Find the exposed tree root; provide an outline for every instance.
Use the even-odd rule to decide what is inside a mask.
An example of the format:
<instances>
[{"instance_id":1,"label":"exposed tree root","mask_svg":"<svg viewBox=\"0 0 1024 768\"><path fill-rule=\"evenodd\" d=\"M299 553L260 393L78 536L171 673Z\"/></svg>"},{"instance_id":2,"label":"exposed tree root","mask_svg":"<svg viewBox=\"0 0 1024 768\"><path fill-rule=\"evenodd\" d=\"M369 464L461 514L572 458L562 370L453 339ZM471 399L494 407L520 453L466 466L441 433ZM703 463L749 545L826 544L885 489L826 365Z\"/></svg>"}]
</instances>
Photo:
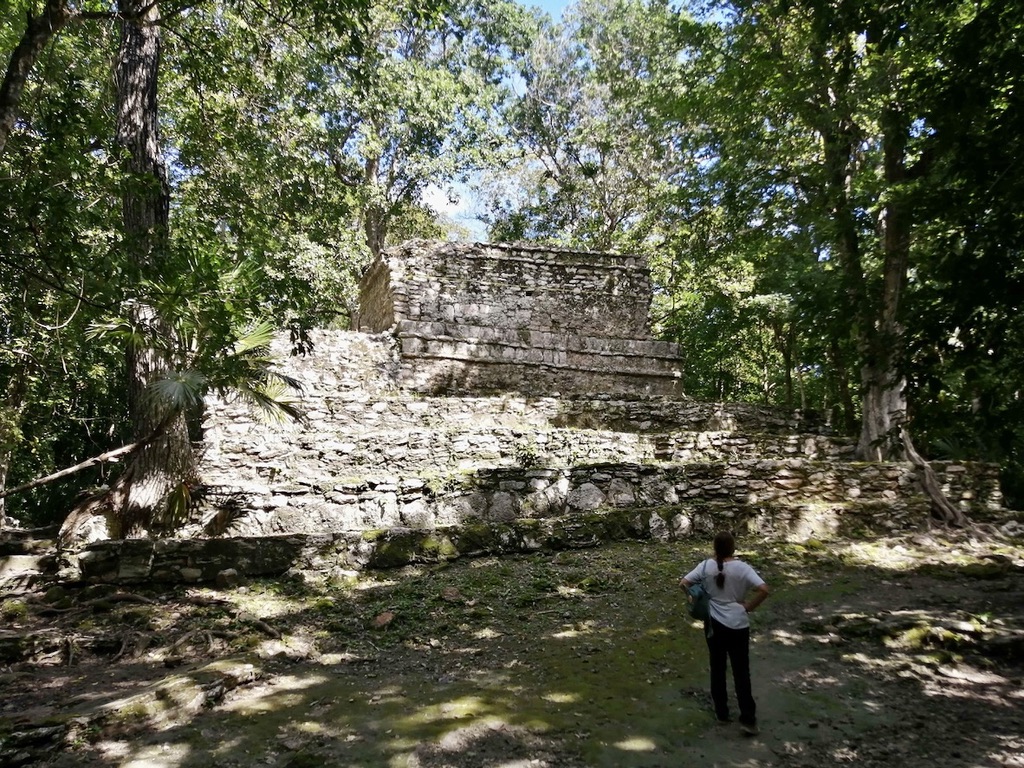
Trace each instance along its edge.
<instances>
[{"instance_id":1,"label":"exposed tree root","mask_svg":"<svg viewBox=\"0 0 1024 768\"><path fill-rule=\"evenodd\" d=\"M971 527L971 522L963 512L949 501L943 492L934 471L926 460L915 449L908 430L905 425L900 425L900 432L901 440L908 459L914 465L923 488L931 503L933 512L942 523L960 528Z\"/></svg>"},{"instance_id":2,"label":"exposed tree root","mask_svg":"<svg viewBox=\"0 0 1024 768\"><path fill-rule=\"evenodd\" d=\"M262 620L250 614L240 612L237 616L238 620L252 625L272 638L277 639L281 639L281 633Z\"/></svg>"},{"instance_id":3,"label":"exposed tree root","mask_svg":"<svg viewBox=\"0 0 1024 768\"><path fill-rule=\"evenodd\" d=\"M170 645L167 649L168 655L173 655L182 647L186 645L198 634L200 630L194 629L187 632L181 637Z\"/></svg>"},{"instance_id":4,"label":"exposed tree root","mask_svg":"<svg viewBox=\"0 0 1024 768\"><path fill-rule=\"evenodd\" d=\"M105 606L123 602L138 603L150 605L156 605L157 601L135 593L118 592L113 594L83 602L82 605L89 606Z\"/></svg>"}]
</instances>

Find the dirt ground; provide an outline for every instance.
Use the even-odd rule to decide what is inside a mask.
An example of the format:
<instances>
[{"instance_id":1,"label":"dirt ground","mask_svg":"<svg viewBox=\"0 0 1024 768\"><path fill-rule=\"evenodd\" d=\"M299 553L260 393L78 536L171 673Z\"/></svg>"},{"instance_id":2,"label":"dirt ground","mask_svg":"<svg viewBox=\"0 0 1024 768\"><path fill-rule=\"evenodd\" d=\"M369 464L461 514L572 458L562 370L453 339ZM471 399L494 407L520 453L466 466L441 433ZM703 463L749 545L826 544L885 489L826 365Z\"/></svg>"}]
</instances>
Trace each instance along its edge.
<instances>
[{"instance_id":1,"label":"dirt ground","mask_svg":"<svg viewBox=\"0 0 1024 768\"><path fill-rule=\"evenodd\" d=\"M233 588L120 591L97 587L8 594L0 605L0 765L165 767L234 766L458 768L729 766L992 766L1024 766L1024 542L921 533L868 541L786 545L740 540L740 554L768 580L774 594L753 616L752 666L761 730L754 738L714 722L707 693L707 658L701 630L687 619L677 579L701 559L702 549L693 543L623 543L587 550L477 560L347 578L338 583L256 582Z\"/></svg>"}]
</instances>

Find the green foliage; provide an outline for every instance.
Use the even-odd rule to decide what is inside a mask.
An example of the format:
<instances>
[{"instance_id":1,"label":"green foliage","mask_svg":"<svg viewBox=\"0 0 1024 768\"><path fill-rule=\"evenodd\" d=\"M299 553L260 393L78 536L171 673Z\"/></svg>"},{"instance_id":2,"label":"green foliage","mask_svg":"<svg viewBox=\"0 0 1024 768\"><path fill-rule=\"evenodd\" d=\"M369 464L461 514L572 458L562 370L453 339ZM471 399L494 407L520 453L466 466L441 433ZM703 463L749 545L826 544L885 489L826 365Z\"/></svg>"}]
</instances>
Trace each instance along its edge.
<instances>
[{"instance_id":1,"label":"green foliage","mask_svg":"<svg viewBox=\"0 0 1024 768\"><path fill-rule=\"evenodd\" d=\"M853 427L861 366L884 354L885 289L895 248L885 235L896 214L905 217L907 268L894 318L915 426L930 454L1000 460L1012 501L1024 499L1022 252L1024 113L1021 54L1024 5L1020 2L709 0L678 9L662 0L579 0L559 24L505 0L393 4L347 0L340 3L204 3L165 16L160 100L162 137L173 197L167 253L145 275L125 253L121 205L127 182L113 144L115 103L109 65L117 47L117 24L78 19L50 41L34 68L0 167L0 482L10 485L88 457L128 438L124 354L131 344L162 349L171 367L152 385L153 395L196 416L203 392L235 390L257 407L297 416L268 351L273 329L290 329L301 346L304 328L348 323L360 273L377 249L414 236L444 237L452 231L424 202L425 192L477 182L486 201L492 238L637 252L649 258L655 283L654 330L682 344L687 394L704 399L753 401L825 411L844 430ZM28 522L59 518L77 489L55 485L6 502L7 510ZM12 52L36 3L14 0L0 9L0 51ZM129 322L139 304L156 308L168 332ZM88 475L88 485L110 481L108 467Z\"/></svg>"},{"instance_id":2,"label":"green foliage","mask_svg":"<svg viewBox=\"0 0 1024 768\"><path fill-rule=\"evenodd\" d=\"M507 139L516 150L485 185L492 239L531 240L598 250L644 248L657 223L657 208L669 182L687 170L690 159L680 154L672 134L675 127L658 112L666 92L679 82L680 65L672 39L675 19L665 2L633 0L585 0L568 11L563 25L542 16L534 19L533 44L520 61L510 102L505 111Z\"/></svg>"},{"instance_id":3,"label":"green foliage","mask_svg":"<svg viewBox=\"0 0 1024 768\"><path fill-rule=\"evenodd\" d=\"M117 176L104 147L112 128L110 109L102 101L108 97L107 56L110 32L106 27L86 25L86 36L60 35L41 56L28 84L33 98L22 106L22 117L0 157L0 451L0 475L11 485L50 471L57 465L75 463L108 447L112 436L123 431L124 407L117 403L124 389L121 355L110 344L83 344L84 329L119 298L124 270L112 248L116 236L111 223L119 209L112 191ZM8 513L27 522L50 523L63 514L77 489L53 485L4 502ZM4 15L2 43L5 53L13 48L22 30L25 4L15 3ZM90 482L103 482L103 471L91 474Z\"/></svg>"}]
</instances>

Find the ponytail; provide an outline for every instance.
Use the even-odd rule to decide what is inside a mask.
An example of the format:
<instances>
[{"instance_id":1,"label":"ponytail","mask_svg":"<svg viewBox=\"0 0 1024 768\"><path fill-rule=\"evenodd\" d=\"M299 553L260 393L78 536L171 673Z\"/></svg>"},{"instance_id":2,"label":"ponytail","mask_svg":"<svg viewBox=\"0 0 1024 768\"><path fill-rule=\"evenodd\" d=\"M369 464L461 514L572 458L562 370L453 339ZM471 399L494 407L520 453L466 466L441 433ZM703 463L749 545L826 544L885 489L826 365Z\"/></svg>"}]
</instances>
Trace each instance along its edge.
<instances>
[{"instance_id":1,"label":"ponytail","mask_svg":"<svg viewBox=\"0 0 1024 768\"><path fill-rule=\"evenodd\" d=\"M715 578L715 583L720 589L724 587L725 580L724 567L724 559L733 555L735 551L735 541L733 535L727 531L722 531L715 536L714 543L715 558L719 571Z\"/></svg>"}]
</instances>

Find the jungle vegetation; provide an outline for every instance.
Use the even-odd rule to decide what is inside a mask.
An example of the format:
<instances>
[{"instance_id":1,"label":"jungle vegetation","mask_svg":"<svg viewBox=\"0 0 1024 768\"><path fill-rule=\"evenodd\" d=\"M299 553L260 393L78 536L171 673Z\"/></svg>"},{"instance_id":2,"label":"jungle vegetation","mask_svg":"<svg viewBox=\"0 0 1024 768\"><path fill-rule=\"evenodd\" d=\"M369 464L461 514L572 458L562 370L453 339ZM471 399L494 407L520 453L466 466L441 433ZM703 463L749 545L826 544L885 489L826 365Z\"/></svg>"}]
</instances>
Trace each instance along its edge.
<instances>
[{"instance_id":1,"label":"jungle vegetation","mask_svg":"<svg viewBox=\"0 0 1024 768\"><path fill-rule=\"evenodd\" d=\"M823 412L837 431L857 437L861 459L894 458L914 446L927 457L999 461L1009 503L1024 502L1024 264L1024 68L1024 2L1012 0L577 0L559 20L507 0L5 0L0 9L0 487L10 489L123 445L135 446L118 464L98 463L69 482L44 484L0 499L0 512L28 525L80 520L104 511L118 534L164 535L183 519L198 480L191 450L206 392L234 390L267 411L295 416L285 382L272 375L266 346L275 332L287 331L300 348L310 327L346 325L358 273L380 249L412 237L470 237L472 233L428 204L437 195L473 200L490 238L639 253L653 266L656 332L683 345L686 394L698 399L748 401Z\"/></svg>"}]
</instances>

